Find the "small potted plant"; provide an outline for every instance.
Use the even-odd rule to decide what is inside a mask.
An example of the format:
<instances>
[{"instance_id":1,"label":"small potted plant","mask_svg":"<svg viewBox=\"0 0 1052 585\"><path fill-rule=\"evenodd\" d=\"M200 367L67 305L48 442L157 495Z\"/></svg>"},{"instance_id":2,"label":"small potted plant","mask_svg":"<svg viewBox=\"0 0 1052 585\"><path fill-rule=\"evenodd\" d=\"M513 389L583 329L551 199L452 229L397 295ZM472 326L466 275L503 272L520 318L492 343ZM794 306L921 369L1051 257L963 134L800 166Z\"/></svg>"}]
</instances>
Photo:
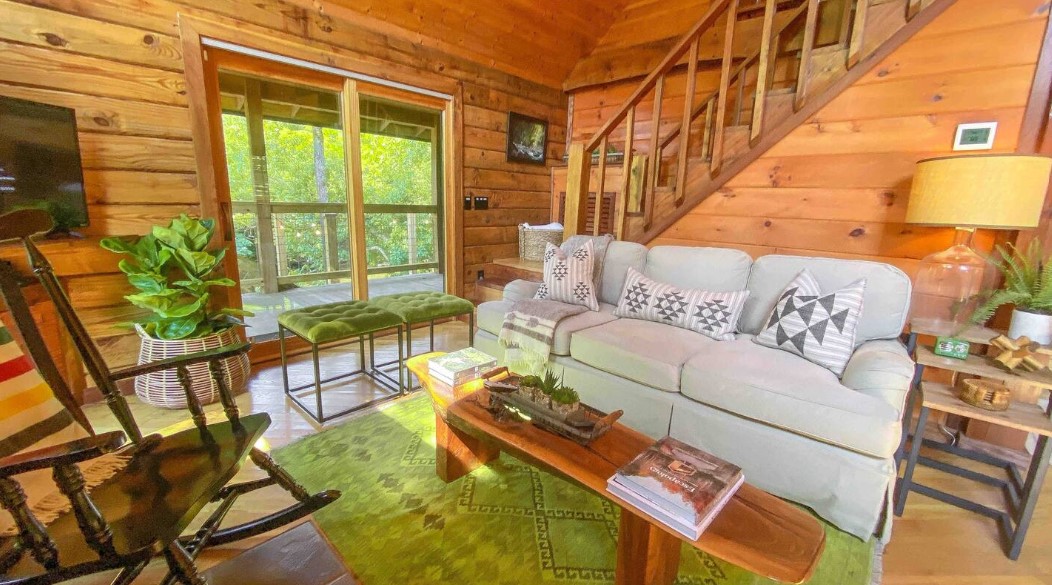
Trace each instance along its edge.
<instances>
[{"instance_id":1,"label":"small potted plant","mask_svg":"<svg viewBox=\"0 0 1052 585\"><path fill-rule=\"evenodd\" d=\"M566 386L560 386L551 393L551 397L552 409L565 418L567 418L577 411L580 405L580 399L578 394L573 388Z\"/></svg>"},{"instance_id":2,"label":"small potted plant","mask_svg":"<svg viewBox=\"0 0 1052 585\"><path fill-rule=\"evenodd\" d=\"M550 369L546 369L544 376L539 387L540 393L534 397L534 401L543 406L550 409L552 408L552 402L551 395L562 385L561 377L556 375L554 371Z\"/></svg>"},{"instance_id":3,"label":"small potted plant","mask_svg":"<svg viewBox=\"0 0 1052 585\"><path fill-rule=\"evenodd\" d=\"M541 386L543 382L539 376L535 375L527 375L522 378L519 385L519 391L522 396L532 401L538 400L541 393Z\"/></svg>"},{"instance_id":4,"label":"small potted plant","mask_svg":"<svg viewBox=\"0 0 1052 585\"><path fill-rule=\"evenodd\" d=\"M1044 345L1052 343L1052 266L1047 259L1043 259L1040 242L1034 238L1024 251L1010 244L1005 247L997 246L995 258L990 261L1005 278L1001 288L980 293L980 303L970 319L975 324L983 324L990 319L999 307L1009 304L1014 305L1008 336L1014 339L1024 335L1034 342Z\"/></svg>"},{"instance_id":5,"label":"small potted plant","mask_svg":"<svg viewBox=\"0 0 1052 585\"><path fill-rule=\"evenodd\" d=\"M139 364L240 343L234 327L244 324L238 318L252 314L238 309L212 307L209 290L214 287L230 287L236 284L233 280L215 275L221 264L226 250L206 250L214 231L214 220L192 218L183 213L166 227L154 226L150 234L134 238L111 237L101 240L101 246L113 252L130 255L117 264L136 292L125 297L133 305L151 311L150 315L132 324L141 338ZM136 394L146 403L167 408L185 408L186 397L174 369L136 377ZM188 366L194 393L204 405L214 401L219 397L206 363ZM234 392L241 391L247 380L249 364L246 354L223 359L222 366L228 387Z\"/></svg>"}]
</instances>

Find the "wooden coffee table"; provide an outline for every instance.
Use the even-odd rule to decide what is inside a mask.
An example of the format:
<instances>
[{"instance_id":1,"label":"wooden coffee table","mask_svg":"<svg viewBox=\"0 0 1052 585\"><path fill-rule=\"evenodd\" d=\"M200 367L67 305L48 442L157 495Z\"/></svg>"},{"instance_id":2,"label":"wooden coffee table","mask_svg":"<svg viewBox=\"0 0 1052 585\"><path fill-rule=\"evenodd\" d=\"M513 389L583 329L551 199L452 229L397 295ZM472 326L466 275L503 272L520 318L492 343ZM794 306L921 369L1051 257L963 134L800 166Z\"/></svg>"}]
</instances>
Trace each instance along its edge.
<instances>
[{"instance_id":1,"label":"wooden coffee table","mask_svg":"<svg viewBox=\"0 0 1052 585\"><path fill-rule=\"evenodd\" d=\"M521 421L499 421L479 403L489 397L479 381L454 388L431 379L427 373L427 361L441 352L414 357L407 364L431 396L436 414L436 464L438 476L448 483L499 457L501 449L521 460L575 482L622 507L617 550L616 583L626 585L669 585L676 579L682 542L757 574L784 582L799 583L811 577L825 545L825 530L810 514L746 483L698 540L692 542L606 490L607 479L655 441L618 423L602 437L586 447Z\"/></svg>"}]
</instances>

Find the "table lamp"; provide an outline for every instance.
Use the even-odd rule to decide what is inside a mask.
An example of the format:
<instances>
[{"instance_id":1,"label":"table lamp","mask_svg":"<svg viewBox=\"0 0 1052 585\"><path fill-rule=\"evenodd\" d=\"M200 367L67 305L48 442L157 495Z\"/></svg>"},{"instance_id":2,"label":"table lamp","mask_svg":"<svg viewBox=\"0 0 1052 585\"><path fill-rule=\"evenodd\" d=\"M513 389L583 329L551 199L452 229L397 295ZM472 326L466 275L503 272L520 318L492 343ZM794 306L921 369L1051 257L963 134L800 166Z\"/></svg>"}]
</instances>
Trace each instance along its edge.
<instances>
[{"instance_id":1,"label":"table lamp","mask_svg":"<svg viewBox=\"0 0 1052 585\"><path fill-rule=\"evenodd\" d=\"M971 248L976 228L1003 229L1034 228L1038 225L1052 169L1052 158L1023 155L1000 154L951 156L922 160L917 163L905 222L933 226L951 226L956 228L954 244L946 250L929 255L922 260L914 284L911 318L912 329L951 335L965 327L977 304L977 296L984 286L985 260Z\"/></svg>"}]
</instances>

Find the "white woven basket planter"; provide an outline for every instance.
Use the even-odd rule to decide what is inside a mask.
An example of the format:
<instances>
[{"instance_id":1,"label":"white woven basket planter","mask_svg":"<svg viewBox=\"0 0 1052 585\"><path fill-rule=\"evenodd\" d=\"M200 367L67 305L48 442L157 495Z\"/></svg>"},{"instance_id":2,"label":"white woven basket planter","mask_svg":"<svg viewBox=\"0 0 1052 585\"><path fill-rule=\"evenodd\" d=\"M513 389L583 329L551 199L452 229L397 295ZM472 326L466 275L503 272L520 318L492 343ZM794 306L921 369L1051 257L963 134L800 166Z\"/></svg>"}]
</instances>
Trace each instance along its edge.
<instances>
[{"instance_id":1,"label":"white woven basket planter","mask_svg":"<svg viewBox=\"0 0 1052 585\"><path fill-rule=\"evenodd\" d=\"M149 337L140 327L136 326L141 342L138 364L142 364L239 343L240 339L232 329L197 339L177 340L160 340ZM154 406L173 409L187 408L187 400L177 374L175 368L135 377L135 394L143 401ZM219 399L219 391L209 372L208 363L199 363L188 366L194 394L202 405L212 403ZM226 384L233 394L240 393L245 387L250 367L248 355L243 354L223 359L222 364Z\"/></svg>"}]
</instances>

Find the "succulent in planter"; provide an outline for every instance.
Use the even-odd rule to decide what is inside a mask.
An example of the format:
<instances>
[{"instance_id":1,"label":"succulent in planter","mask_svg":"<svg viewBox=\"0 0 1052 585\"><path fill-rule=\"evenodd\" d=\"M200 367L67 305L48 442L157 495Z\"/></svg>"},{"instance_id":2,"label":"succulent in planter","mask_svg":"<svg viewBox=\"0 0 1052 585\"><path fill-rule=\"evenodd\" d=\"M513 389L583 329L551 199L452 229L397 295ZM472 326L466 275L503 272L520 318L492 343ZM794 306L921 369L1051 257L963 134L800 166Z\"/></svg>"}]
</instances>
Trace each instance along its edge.
<instances>
[{"instance_id":1,"label":"succulent in planter","mask_svg":"<svg viewBox=\"0 0 1052 585\"><path fill-rule=\"evenodd\" d=\"M520 381L519 386L519 390L522 396L531 400L536 400L536 396L540 393L540 389L543 381L539 376L533 375L526 375Z\"/></svg>"},{"instance_id":2,"label":"succulent in planter","mask_svg":"<svg viewBox=\"0 0 1052 585\"><path fill-rule=\"evenodd\" d=\"M979 296L980 303L971 318L972 323L981 325L988 321L1001 306L1010 304L1014 306L1009 334L1013 338L1027 336L1033 341L1043 344L1052 343L1052 262L1042 256L1042 246L1036 238L1024 250L1011 245L997 247L995 257L989 260L1005 279L1000 289L983 291Z\"/></svg>"},{"instance_id":3,"label":"succulent in planter","mask_svg":"<svg viewBox=\"0 0 1052 585\"><path fill-rule=\"evenodd\" d=\"M130 303L152 313L133 324L141 339L140 363L217 348L241 342L233 328L242 324L240 317L252 314L238 309L212 306L210 288L236 286L233 280L215 274L221 266L226 249L207 250L215 228L215 220L192 218L183 213L166 227L154 226L149 234L139 237L108 237L99 242L103 248L130 257L121 259L118 266L136 292L125 297ZM172 408L186 407L185 395L175 376L167 372L158 372L136 377L136 394L147 403ZM205 405L219 398L206 364L195 364L189 367L194 392ZM224 359L222 363L228 386L235 392L243 388L249 369L248 358L243 354Z\"/></svg>"},{"instance_id":4,"label":"succulent in planter","mask_svg":"<svg viewBox=\"0 0 1052 585\"><path fill-rule=\"evenodd\" d=\"M539 403L550 408L552 407L551 395L562 385L562 378L556 375L554 371L550 369L546 369L543 379L539 388L540 394L535 396L534 400Z\"/></svg>"},{"instance_id":5,"label":"succulent in planter","mask_svg":"<svg viewBox=\"0 0 1052 585\"><path fill-rule=\"evenodd\" d=\"M572 414L579 408L580 402L580 398L577 392L573 388L566 386L560 386L551 393L552 409L564 416L568 416Z\"/></svg>"}]
</instances>

